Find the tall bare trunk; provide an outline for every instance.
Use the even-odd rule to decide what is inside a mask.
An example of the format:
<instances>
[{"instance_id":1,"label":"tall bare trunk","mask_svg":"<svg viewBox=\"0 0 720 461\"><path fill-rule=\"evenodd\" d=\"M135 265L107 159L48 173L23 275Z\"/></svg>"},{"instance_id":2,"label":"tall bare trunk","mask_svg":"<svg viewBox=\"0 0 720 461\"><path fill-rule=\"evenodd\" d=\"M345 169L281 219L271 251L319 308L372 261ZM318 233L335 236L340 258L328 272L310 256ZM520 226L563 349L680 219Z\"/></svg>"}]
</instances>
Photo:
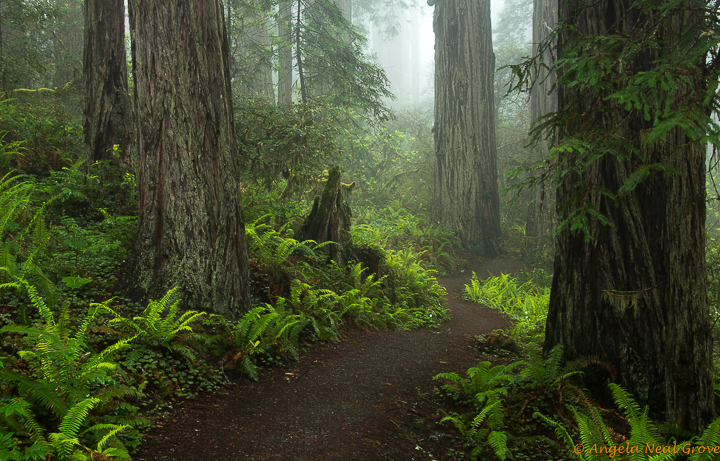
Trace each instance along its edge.
<instances>
[{"instance_id":1,"label":"tall bare trunk","mask_svg":"<svg viewBox=\"0 0 720 461\"><path fill-rule=\"evenodd\" d=\"M525 236L528 241L527 249L530 254L535 254L543 252L554 244L552 235L555 222L555 209L554 194L550 193L550 186L539 185L530 190L530 201L528 205ZM555 72L549 72L546 67L541 67L534 77L535 81L531 95L531 120L536 123L544 116L557 110L557 94L553 89L556 79ZM558 9L558 0L536 0L534 4L533 17L533 56L539 52L538 45L545 42L553 30L557 21ZM554 59L553 46L543 49L542 62L548 66L552 66ZM549 148L548 144L543 141L538 144L536 153L546 158Z\"/></svg>"},{"instance_id":2,"label":"tall bare trunk","mask_svg":"<svg viewBox=\"0 0 720 461\"><path fill-rule=\"evenodd\" d=\"M248 307L248 265L239 181L239 169L234 129L228 60L229 48L220 0L130 0L130 20L133 43L133 69L138 130L140 206L139 225L134 251L126 267L124 290L132 299L157 298L172 286L180 286L185 300L190 306L236 318Z\"/></svg>"},{"instance_id":3,"label":"tall bare trunk","mask_svg":"<svg viewBox=\"0 0 720 461\"><path fill-rule=\"evenodd\" d=\"M286 0L280 3L279 18L279 34L280 38L283 42L278 52L279 58L278 85L278 105L290 105L292 102L292 86L293 82L292 71L293 66L292 59L292 0Z\"/></svg>"},{"instance_id":4,"label":"tall bare trunk","mask_svg":"<svg viewBox=\"0 0 720 461\"><path fill-rule=\"evenodd\" d=\"M85 0L84 57L85 107L83 124L87 161L110 160L122 170L132 169L134 143L134 130L132 116L132 105L129 96L124 27L125 13L123 0Z\"/></svg>"},{"instance_id":5,"label":"tall bare trunk","mask_svg":"<svg viewBox=\"0 0 720 461\"><path fill-rule=\"evenodd\" d=\"M442 0L435 5L434 27L436 39L435 106L435 126L434 131L436 162L433 208L434 221L439 222L448 230L458 234L463 245L470 251L487 256L497 256L500 252L499 242L500 234L499 197L497 183L497 155L495 135L493 77L494 73L489 0Z\"/></svg>"}]
</instances>

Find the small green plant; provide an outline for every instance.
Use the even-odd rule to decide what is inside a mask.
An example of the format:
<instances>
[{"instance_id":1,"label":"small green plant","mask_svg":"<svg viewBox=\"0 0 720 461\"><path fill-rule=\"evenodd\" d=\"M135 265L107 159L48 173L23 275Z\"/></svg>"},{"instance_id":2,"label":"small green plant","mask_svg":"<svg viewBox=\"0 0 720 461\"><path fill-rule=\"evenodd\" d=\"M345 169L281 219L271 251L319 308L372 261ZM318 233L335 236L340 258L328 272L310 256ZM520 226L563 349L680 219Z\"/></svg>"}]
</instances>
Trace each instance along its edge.
<instances>
[{"instance_id":1,"label":"small green plant","mask_svg":"<svg viewBox=\"0 0 720 461\"><path fill-rule=\"evenodd\" d=\"M66 310L57 320L32 285L21 278L15 282L1 285L0 288L14 287L26 289L34 307L38 310L43 322L42 327L14 325L8 325L0 329L1 333L19 335L25 338L25 347L18 351L19 360L29 372L22 372L0 366L0 378L9 383L16 394L12 399L0 401L0 436L5 442L6 456L20 452L16 437L28 434L30 444L25 451L30 458L52 453L62 461L73 459L93 459L93 453L99 453L109 458L130 458L117 435L131 425L99 422L97 414L109 413L123 397L141 397L140 391L116 383L111 375L116 366L112 359L115 354L128 347L129 339L118 341L95 355L88 344L88 329L101 305L94 307L73 335L69 335L69 316ZM96 449L85 446L94 440Z\"/></svg>"},{"instance_id":2,"label":"small green plant","mask_svg":"<svg viewBox=\"0 0 720 461\"><path fill-rule=\"evenodd\" d=\"M102 309L116 317L109 322L119 325L125 337L132 337L132 342L149 346L158 345L165 347L171 352L176 352L190 359L195 359L191 349L185 344L193 335L192 323L200 320L207 313L190 310L179 314L180 299L174 300L178 287L175 287L167 292L165 296L158 301L150 301L141 314L130 319L123 316L104 304Z\"/></svg>"},{"instance_id":3,"label":"small green plant","mask_svg":"<svg viewBox=\"0 0 720 461\"><path fill-rule=\"evenodd\" d=\"M508 436L503 430L505 416L502 397L508 394L508 385L514 382L518 377L510 372L525 365L522 360L506 366L500 365L490 368L491 363L486 361L467 370L467 378L463 378L456 373L443 373L436 375L433 379L444 379L449 381L453 384L445 384L442 388L458 403L472 403L476 411L476 415L447 415L442 421L451 421L473 447L470 454L473 459L477 458L482 451L482 442L486 439L495 453L501 460L505 460L509 454L507 443ZM486 420L487 430L480 427Z\"/></svg>"}]
</instances>

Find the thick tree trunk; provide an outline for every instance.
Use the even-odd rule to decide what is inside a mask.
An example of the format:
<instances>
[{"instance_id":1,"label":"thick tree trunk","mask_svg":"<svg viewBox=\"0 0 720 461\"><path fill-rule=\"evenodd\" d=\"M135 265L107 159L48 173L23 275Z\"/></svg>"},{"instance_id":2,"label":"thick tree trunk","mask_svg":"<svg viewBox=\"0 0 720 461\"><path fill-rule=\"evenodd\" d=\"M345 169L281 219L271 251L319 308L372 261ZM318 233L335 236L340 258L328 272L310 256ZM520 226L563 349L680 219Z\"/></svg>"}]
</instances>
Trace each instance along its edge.
<instances>
[{"instance_id":1,"label":"thick tree trunk","mask_svg":"<svg viewBox=\"0 0 720 461\"><path fill-rule=\"evenodd\" d=\"M123 171L132 168L134 141L134 133L132 115L132 105L129 96L124 27L125 13L123 0L85 0L84 57L85 107L83 123L87 161L109 160Z\"/></svg>"},{"instance_id":2,"label":"thick tree trunk","mask_svg":"<svg viewBox=\"0 0 720 461\"><path fill-rule=\"evenodd\" d=\"M292 0L284 0L279 7L279 36L283 43L278 52L279 67L278 76L278 105L290 105L292 102L292 69L293 65L292 60Z\"/></svg>"},{"instance_id":3,"label":"thick tree trunk","mask_svg":"<svg viewBox=\"0 0 720 461\"><path fill-rule=\"evenodd\" d=\"M547 193L547 188L541 185L534 187L530 190L530 201L528 205L525 234L527 241L526 250L531 254L536 254L544 251L553 245L552 233L555 223L555 204L553 194ZM544 116L557 110L557 94L553 89L556 79L554 72L548 72L547 68L541 67L534 77L535 81L531 94L531 119L534 123ZM533 17L533 55L538 55L538 45L544 43L555 27L558 15L558 0L536 0L534 4ZM545 48L543 53L542 62L549 67L554 64L553 48ZM542 157L546 157L549 147L545 141L540 141L536 149Z\"/></svg>"},{"instance_id":4,"label":"thick tree trunk","mask_svg":"<svg viewBox=\"0 0 720 461\"><path fill-rule=\"evenodd\" d=\"M229 50L220 0L130 0L130 20L133 43L133 70L138 127L140 218L135 248L126 268L124 292L134 299L157 298L172 286L181 286L183 298L190 306L236 318L248 307L248 264L240 193L239 170L233 119L228 59Z\"/></svg>"},{"instance_id":5,"label":"thick tree trunk","mask_svg":"<svg viewBox=\"0 0 720 461\"><path fill-rule=\"evenodd\" d=\"M500 237L499 200L497 181L497 156L495 134L493 80L494 74L489 0L442 0L435 5L434 27L436 40L435 105L435 126L434 131L436 162L433 207L434 221L439 222L448 230L457 233L463 245L472 252L493 257L500 253L499 241Z\"/></svg>"},{"instance_id":6,"label":"thick tree trunk","mask_svg":"<svg viewBox=\"0 0 720 461\"><path fill-rule=\"evenodd\" d=\"M653 412L666 414L667 421L698 433L713 417L712 348L711 329L707 299L704 245L705 199L705 147L676 128L662 141L647 147L643 140L643 132L652 126L652 121L645 121L640 111L621 125L608 114L619 114L623 109L606 100L600 126L617 126L616 135L634 145L643 155L606 155L595 161L583 175L567 174L557 192L557 203L567 202L577 193L583 181L599 185L618 195L615 203L605 195L592 193L587 199L613 223L612 227L590 222L591 241L585 241L582 231L563 230L557 240L554 275L546 332L545 353L557 344L564 344L567 359L593 355L615 366L619 381L642 405L649 404ZM645 22L639 9L631 8L632 1L602 0L584 8L578 0L561 3L559 21L576 25L579 33L603 35L630 34L632 28ZM639 165L662 163L677 170L678 175L652 174L630 193L618 194L619 187ZM578 103L577 113L584 113L590 102L574 88L559 87L559 105L562 109ZM650 70L658 55L658 50L646 49L632 64L634 73ZM606 389L601 375L589 375L588 385L596 390ZM678 31L658 28L657 39L677 37ZM560 36L559 57L563 57L564 36ZM680 28L686 19L678 17L673 26Z\"/></svg>"}]
</instances>

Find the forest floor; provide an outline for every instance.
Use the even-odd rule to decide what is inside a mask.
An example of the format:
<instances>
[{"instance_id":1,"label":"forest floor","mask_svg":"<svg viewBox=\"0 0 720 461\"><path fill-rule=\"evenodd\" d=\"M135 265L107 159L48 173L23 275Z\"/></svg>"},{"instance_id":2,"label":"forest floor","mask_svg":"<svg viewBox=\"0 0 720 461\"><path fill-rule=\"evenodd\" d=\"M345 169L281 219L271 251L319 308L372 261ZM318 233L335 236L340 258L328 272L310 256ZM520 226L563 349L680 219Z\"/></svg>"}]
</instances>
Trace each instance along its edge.
<instances>
[{"instance_id":1,"label":"forest floor","mask_svg":"<svg viewBox=\"0 0 720 461\"><path fill-rule=\"evenodd\" d=\"M511 326L510 320L498 312L464 300L461 295L462 286L470 281L472 269L480 278L521 270L523 262L510 259L499 259L492 261L470 260L471 269L456 275L437 278L448 292L446 307L450 309L452 318L438 328L407 331L349 329L344 341L314 347L304 353L300 361L266 371L257 382L230 375L232 385L224 392L204 395L177 405L167 419L145 436L140 452L132 457L137 461L173 460L178 461L280 460L308 461L335 460L449 460L450 447L462 446L459 434L448 425L437 424L443 416L433 396L440 384L432 379L437 373L454 371L461 374L482 360L498 361L496 357L486 357L478 350L475 336Z\"/></svg>"}]
</instances>

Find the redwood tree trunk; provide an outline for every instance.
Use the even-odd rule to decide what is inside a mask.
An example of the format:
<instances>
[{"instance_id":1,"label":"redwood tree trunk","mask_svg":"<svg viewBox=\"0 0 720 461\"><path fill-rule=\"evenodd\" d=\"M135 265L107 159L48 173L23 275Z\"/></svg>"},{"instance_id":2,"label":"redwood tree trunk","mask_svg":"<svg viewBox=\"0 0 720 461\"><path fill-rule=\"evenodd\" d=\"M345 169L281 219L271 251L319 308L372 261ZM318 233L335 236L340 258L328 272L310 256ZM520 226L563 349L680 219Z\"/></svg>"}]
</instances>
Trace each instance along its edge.
<instances>
[{"instance_id":1,"label":"redwood tree trunk","mask_svg":"<svg viewBox=\"0 0 720 461\"><path fill-rule=\"evenodd\" d=\"M292 35L292 0L285 0L279 4L279 36L283 43L278 52L278 61L279 65L278 76L278 105L290 105L292 102L292 88L293 84L292 77L292 44L293 40Z\"/></svg>"},{"instance_id":2,"label":"redwood tree trunk","mask_svg":"<svg viewBox=\"0 0 720 461\"><path fill-rule=\"evenodd\" d=\"M134 134L132 115L132 105L129 96L124 27L125 13L123 0L85 0L84 55L85 109L83 122L87 161L109 160L123 170L131 169L133 156ZM119 150L113 149L116 144Z\"/></svg>"},{"instance_id":3,"label":"redwood tree trunk","mask_svg":"<svg viewBox=\"0 0 720 461\"><path fill-rule=\"evenodd\" d=\"M555 223L555 211L554 194L549 193L551 188L539 185L530 189L530 201L528 205L525 236L528 240L527 248L530 254L536 254L553 245L552 233ZM547 68L541 67L534 77L535 81L531 94L531 120L535 123L544 116L557 110L557 94L553 89L556 79L555 72L549 72ZM535 0L533 14L533 56L538 54L538 45L544 42L553 30L557 21L558 11L558 0ZM543 50L542 62L548 66L552 66L554 62L553 48L547 48ZM549 148L548 144L543 140L538 143L535 153L547 158Z\"/></svg>"},{"instance_id":4,"label":"redwood tree trunk","mask_svg":"<svg viewBox=\"0 0 720 461\"><path fill-rule=\"evenodd\" d=\"M624 159L608 154L593 162L585 174L567 174L557 192L558 204L569 201L586 180L617 194L617 202L595 192L587 197L614 225L610 228L591 221L589 230L593 240L585 241L582 231L563 230L557 239L554 275L546 332L545 353L557 344L564 344L567 359L593 355L615 366L620 384L633 394L641 405L649 404L654 413L665 413L668 422L698 433L713 417L712 344L706 284L704 227L705 217L705 147L679 129L672 130L663 141L647 147L642 140L643 131L652 127L652 121L645 121L640 110L636 116L627 116L623 109L606 100L599 124L618 127L614 134L635 147L643 156L625 152ZM632 0L603 0L584 7L579 0L561 2L559 20L577 26L580 33L604 35L631 34L631 29L647 20L638 9L631 8ZM619 189L630 173L641 165L661 162L676 169L677 175L653 173L631 192L620 194ZM577 114L588 110L589 100L573 88L560 86L559 109L578 103ZM646 49L633 61L628 63L634 73L650 70L660 55L657 49ZM657 40L673 39L688 19L675 12L673 29L657 27ZM606 381L595 374L587 384L598 391L604 389ZM620 125L617 119L618 114L625 114L628 118ZM559 58L563 58L563 34L559 48ZM698 89L703 85L702 76L698 76ZM592 117L585 116L583 123L589 123Z\"/></svg>"},{"instance_id":5,"label":"redwood tree trunk","mask_svg":"<svg viewBox=\"0 0 720 461\"><path fill-rule=\"evenodd\" d=\"M124 291L133 299L159 298L172 286L181 286L183 298L191 307L236 317L248 307L248 264L240 192L239 169L233 119L228 60L229 48L220 0L130 0L130 20L133 43L133 70L138 129L140 206L138 233L133 253L126 268Z\"/></svg>"},{"instance_id":6,"label":"redwood tree trunk","mask_svg":"<svg viewBox=\"0 0 720 461\"><path fill-rule=\"evenodd\" d=\"M494 73L489 0L442 0L435 5L434 28L436 40L435 51L435 124L434 133L436 160L433 211L434 220L459 236L463 245L472 252L493 257L500 253L499 241L500 235L499 200L497 181L497 156L495 134L493 78Z\"/></svg>"}]
</instances>

